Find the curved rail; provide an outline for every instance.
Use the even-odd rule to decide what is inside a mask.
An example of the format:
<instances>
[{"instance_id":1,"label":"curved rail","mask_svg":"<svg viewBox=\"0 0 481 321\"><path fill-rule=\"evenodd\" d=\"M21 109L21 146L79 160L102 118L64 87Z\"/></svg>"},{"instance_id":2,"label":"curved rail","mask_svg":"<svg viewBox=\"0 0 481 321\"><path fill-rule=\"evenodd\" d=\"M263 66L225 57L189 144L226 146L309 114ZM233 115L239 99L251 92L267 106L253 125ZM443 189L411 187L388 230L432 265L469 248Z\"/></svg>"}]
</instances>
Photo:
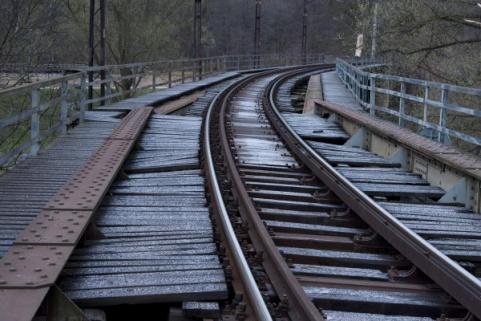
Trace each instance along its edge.
<instances>
[{"instance_id":1,"label":"curved rail","mask_svg":"<svg viewBox=\"0 0 481 321\"><path fill-rule=\"evenodd\" d=\"M216 207L219 219L221 223L228 246L234 260L244 287L246 291L246 295L257 320L262 321L272 321L270 313L258 288L247 261L244 255L241 247L238 241L233 227L232 227L222 194L219 181L215 169L211 148L212 143L211 138L210 126L213 116L214 108L220 101L227 91L231 90L232 86L216 96L216 97L209 107L205 120L204 133L204 146L205 163L211 195L214 199L214 203Z\"/></svg>"},{"instance_id":2,"label":"curved rail","mask_svg":"<svg viewBox=\"0 0 481 321\"><path fill-rule=\"evenodd\" d=\"M263 254L263 265L268 275L270 280L280 299L287 303L289 307L288 313L291 320L296 321L315 321L324 320L324 318L317 308L309 298L287 264L275 245L260 217L244 185L237 168L236 163L232 154L225 124L226 116L226 111L230 97L237 93L250 82L256 79L269 74L270 73L263 73L249 77L244 81L240 82L229 88L218 96L209 109L207 121L211 121L213 111L216 104L220 108L219 112L219 132L220 146L224 158L224 162L228 170L232 184L232 188L235 193L239 206L239 210L244 219L248 222L249 228L249 235L257 252ZM223 200L220 195L214 199ZM215 177L210 172L209 177ZM228 221L228 216L222 219ZM208 170L211 171L212 167L209 166ZM220 204L220 208L225 206ZM207 135L212 133L206 132ZM304 67L304 71L308 70ZM206 149L210 152L210 148ZM234 234L231 238L235 238Z\"/></svg>"},{"instance_id":3,"label":"curved rail","mask_svg":"<svg viewBox=\"0 0 481 321\"><path fill-rule=\"evenodd\" d=\"M352 209L379 234L461 304L477 317L481 319L481 282L474 276L418 235L408 228L364 193L338 172L298 135L287 122L276 107L275 96L279 87L287 78L292 77L294 73L290 73L278 78L270 84L264 98L263 108L267 116L276 130L295 155L323 182L348 206Z\"/></svg>"}]
</instances>

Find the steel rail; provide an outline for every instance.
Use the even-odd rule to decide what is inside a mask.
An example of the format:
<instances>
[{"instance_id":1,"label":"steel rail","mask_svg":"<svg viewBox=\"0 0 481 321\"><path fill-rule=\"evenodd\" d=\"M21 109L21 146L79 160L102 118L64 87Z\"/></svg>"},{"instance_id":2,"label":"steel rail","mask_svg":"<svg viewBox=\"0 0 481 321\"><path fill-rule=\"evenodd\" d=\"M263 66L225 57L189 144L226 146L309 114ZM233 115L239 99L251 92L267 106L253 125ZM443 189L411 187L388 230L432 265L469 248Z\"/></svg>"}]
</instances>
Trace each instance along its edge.
<instances>
[{"instance_id":1,"label":"steel rail","mask_svg":"<svg viewBox=\"0 0 481 321\"><path fill-rule=\"evenodd\" d=\"M204 135L204 153L205 163L211 195L214 199L214 201L228 247L234 260L244 287L247 291L246 295L257 320L262 321L272 321L270 313L262 295L259 289L238 241L233 227L230 221L228 212L223 198L219 180L215 170L213 155L211 148L212 143L211 138L210 124L212 123L213 115L215 107L223 97L226 91L223 91L217 95L209 107L205 118ZM225 90L228 92L230 87Z\"/></svg>"},{"instance_id":2,"label":"steel rail","mask_svg":"<svg viewBox=\"0 0 481 321\"><path fill-rule=\"evenodd\" d=\"M249 230L249 235L257 252L262 253L263 265L276 292L279 298L285 301L289 305L288 314L291 320L296 321L317 321L325 319L318 309L307 295L299 282L292 272L276 246L260 217L251 198L248 193L238 171L236 163L232 154L225 124L226 120L226 112L230 97L236 94L250 82L255 79L267 74L265 73L249 78L245 81L238 83L228 90L222 95L222 99L217 99L214 103L220 105L219 117L220 139L220 147L224 156L224 162L229 173L233 192L239 204L239 210L244 219L248 222ZM213 108L208 111L212 112Z\"/></svg>"},{"instance_id":3,"label":"steel rail","mask_svg":"<svg viewBox=\"0 0 481 321\"><path fill-rule=\"evenodd\" d=\"M404 256L467 309L481 320L481 282L474 276L407 227L358 188L337 171L298 135L288 123L276 107L275 97L280 85L293 73L278 78L271 83L264 99L263 107L268 118L294 154L334 193L369 225Z\"/></svg>"}]
</instances>

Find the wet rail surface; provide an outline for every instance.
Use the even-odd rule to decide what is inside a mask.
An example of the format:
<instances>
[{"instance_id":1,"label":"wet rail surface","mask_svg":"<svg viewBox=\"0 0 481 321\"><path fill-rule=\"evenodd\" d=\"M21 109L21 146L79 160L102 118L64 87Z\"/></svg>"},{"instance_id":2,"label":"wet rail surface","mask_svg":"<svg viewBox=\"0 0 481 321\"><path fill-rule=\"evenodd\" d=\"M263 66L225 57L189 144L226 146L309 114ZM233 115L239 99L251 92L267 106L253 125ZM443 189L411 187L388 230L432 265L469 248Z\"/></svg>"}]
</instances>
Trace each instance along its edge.
<instances>
[{"instance_id":1,"label":"wet rail surface","mask_svg":"<svg viewBox=\"0 0 481 321\"><path fill-rule=\"evenodd\" d=\"M283 315L295 320L299 315L289 310L298 308L281 285L276 287L277 277L272 274L272 260L266 252L266 246L258 244L257 235L247 212L254 211L269 234L275 246L306 295L328 320L364 319L375 320L428 320L442 317L461 318L468 315L466 309L438 285L424 274L406 257L402 255L379 235L344 202L306 166L299 161L298 155L294 154L277 132L282 129L273 127L265 112L266 97L269 86L276 77L271 75L256 80L232 91L225 100L225 112L218 121L226 124L216 127L218 137L226 136L228 148L213 147L217 154L225 153L218 160L217 170L224 179L224 195L234 221L241 220L250 237L251 247L247 246L268 273L266 283L272 284L277 293L279 302L274 300L275 312L279 313L279 306L288 306ZM442 190L429 186L418 177L400 171L399 166L370 153L341 146L349 137L337 123L297 114L284 90L284 96L277 96L276 108L285 108L283 115L295 129L302 133L319 152L327 156L338 157L341 162L351 162L350 166L339 166L339 171L357 182L362 189L371 196L392 195L399 197L414 195L435 199L441 196ZM376 186L376 180L369 186L363 186L359 181L366 173L358 173L356 164L375 166L385 182L402 184L397 190L394 186ZM228 165L229 153L235 163L235 169ZM243 199L242 193L248 193L249 200ZM402 183L412 186L403 189ZM331 150L342 151L335 155ZM292 86L294 74L289 79ZM236 180L238 176L241 181L241 186ZM226 144L218 140L217 145ZM226 133L220 132L223 126ZM313 132L312 127L319 128Z\"/></svg>"}]
</instances>

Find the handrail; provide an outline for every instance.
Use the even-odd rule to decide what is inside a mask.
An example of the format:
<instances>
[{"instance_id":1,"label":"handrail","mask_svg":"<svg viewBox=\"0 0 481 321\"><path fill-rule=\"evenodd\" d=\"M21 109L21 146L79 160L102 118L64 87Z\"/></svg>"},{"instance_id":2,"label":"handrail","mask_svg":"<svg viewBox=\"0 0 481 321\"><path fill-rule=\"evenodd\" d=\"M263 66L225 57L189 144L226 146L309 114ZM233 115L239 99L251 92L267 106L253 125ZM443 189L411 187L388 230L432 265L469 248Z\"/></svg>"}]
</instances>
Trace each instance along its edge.
<instances>
[{"instance_id":1,"label":"handrail","mask_svg":"<svg viewBox=\"0 0 481 321\"><path fill-rule=\"evenodd\" d=\"M65 133L70 123L84 120L85 112L100 105L108 105L113 102L162 88L171 87L176 84L199 80L206 76L218 74L226 71L249 70L290 65L310 64L323 62L325 57L319 54L306 56L296 55L264 54L266 55L251 55L219 56L191 59L166 60L118 65L86 67L75 65L79 72L33 83L0 90L0 169L15 163L18 158L37 154L44 142L59 133ZM58 65L70 68L71 65Z\"/></svg>"},{"instance_id":2,"label":"handrail","mask_svg":"<svg viewBox=\"0 0 481 321\"><path fill-rule=\"evenodd\" d=\"M451 128L455 125L453 122L456 115L463 115L471 117L481 118L481 108L475 108L481 101L481 89L466 87L444 83L370 72L354 63L338 58L336 62L336 70L341 80L351 92L358 103L373 116L380 112L396 117L399 126L405 127L407 122L411 123L424 135L443 143L450 143L452 137L470 144L481 146L481 139L456 129ZM377 67L381 65L373 61L369 67ZM436 116L432 115L432 108L437 111ZM470 100L474 102L470 106L466 106ZM422 118L415 115L422 113Z\"/></svg>"}]
</instances>

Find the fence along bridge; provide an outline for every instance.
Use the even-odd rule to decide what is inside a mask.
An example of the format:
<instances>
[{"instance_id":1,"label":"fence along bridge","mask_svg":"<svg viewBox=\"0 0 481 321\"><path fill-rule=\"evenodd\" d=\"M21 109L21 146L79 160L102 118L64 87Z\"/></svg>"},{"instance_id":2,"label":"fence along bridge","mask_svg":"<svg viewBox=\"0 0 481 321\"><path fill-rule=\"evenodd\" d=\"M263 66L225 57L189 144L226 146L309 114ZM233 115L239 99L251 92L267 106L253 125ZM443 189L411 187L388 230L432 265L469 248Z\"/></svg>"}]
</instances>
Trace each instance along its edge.
<instances>
[{"instance_id":1,"label":"fence along bridge","mask_svg":"<svg viewBox=\"0 0 481 321\"><path fill-rule=\"evenodd\" d=\"M461 148L480 146L480 139L452 121L456 118L478 119L480 90L381 74L383 64L370 61L321 60L322 56L289 57L284 56L226 57L100 67L0 92L1 104L14 107L0 118L2 174L0 178L0 320L20 321L46 318L50 320L104 320L126 305L135 316L148 318L155 310L169 320L210 319L289 320L384 320L477 319L481 318L479 268L481 259L480 206L481 160ZM106 95L95 95L101 85Z\"/></svg>"}]
</instances>

